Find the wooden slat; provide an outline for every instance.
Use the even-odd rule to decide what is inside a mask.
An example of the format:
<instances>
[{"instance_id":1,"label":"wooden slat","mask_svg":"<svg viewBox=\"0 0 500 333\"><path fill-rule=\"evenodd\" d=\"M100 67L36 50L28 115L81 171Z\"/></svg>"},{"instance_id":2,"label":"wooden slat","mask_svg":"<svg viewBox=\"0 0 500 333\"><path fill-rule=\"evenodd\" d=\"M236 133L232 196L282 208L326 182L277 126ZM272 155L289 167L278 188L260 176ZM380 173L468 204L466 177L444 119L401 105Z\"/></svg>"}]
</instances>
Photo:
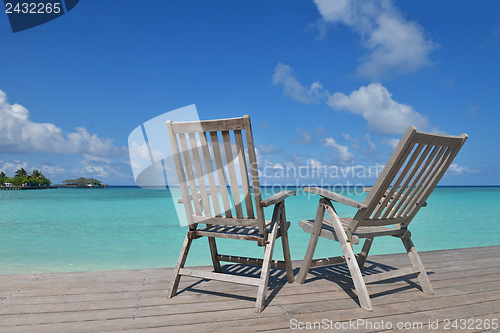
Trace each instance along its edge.
<instances>
[{"instance_id":1,"label":"wooden slat","mask_svg":"<svg viewBox=\"0 0 500 333\"><path fill-rule=\"evenodd\" d=\"M246 210L248 218L254 218L255 216L254 214L252 200L250 192L250 186L248 178L248 173L246 160L245 156L245 152L241 130L235 130L234 133L237 150L239 164L240 168L242 183L243 192L245 203Z\"/></svg>"},{"instance_id":2,"label":"wooden slat","mask_svg":"<svg viewBox=\"0 0 500 333\"><path fill-rule=\"evenodd\" d=\"M234 118L215 120L198 121L182 122L176 122L172 124L172 128L174 133L188 133L211 132L216 132L226 130L239 130L244 129L244 125L243 118Z\"/></svg>"},{"instance_id":3,"label":"wooden slat","mask_svg":"<svg viewBox=\"0 0 500 333\"><path fill-rule=\"evenodd\" d=\"M250 172L252 180L252 185L254 194L255 208L257 216L259 223L259 228L261 233L265 233L265 219L263 209L258 203L262 202L262 197L256 157L252 131L250 119L249 115L245 115L243 118L247 147L249 159Z\"/></svg>"},{"instance_id":4,"label":"wooden slat","mask_svg":"<svg viewBox=\"0 0 500 333\"><path fill-rule=\"evenodd\" d=\"M232 217L231 208L227 189L227 185L225 179L223 164L221 156L219 142L217 132L210 132L210 136L211 140L212 148L214 154L214 158L218 176L220 190L224 208L225 217Z\"/></svg>"},{"instance_id":5,"label":"wooden slat","mask_svg":"<svg viewBox=\"0 0 500 333\"><path fill-rule=\"evenodd\" d=\"M368 206L366 211L360 211L355 215L355 220L360 220L370 216L376 206L380 201L380 200L385 193L391 181L386 178L396 176L390 174L393 169L393 165L399 161L402 156L410 153L406 149L407 142L413 137L416 131L416 127L409 126L405 132L401 140L383 169L372 188L363 202Z\"/></svg>"},{"instance_id":6,"label":"wooden slat","mask_svg":"<svg viewBox=\"0 0 500 333\"><path fill-rule=\"evenodd\" d=\"M458 147L462 145L463 136L454 136L432 133L430 136L429 133L421 132L416 132L413 140L416 142L428 145L435 146Z\"/></svg>"},{"instance_id":7,"label":"wooden slat","mask_svg":"<svg viewBox=\"0 0 500 333\"><path fill-rule=\"evenodd\" d=\"M171 124L172 126L172 120L166 122L169 139L171 146L175 164L178 179L182 197L185 203L189 201L190 195L187 186L186 177L184 173L184 169L179 148L177 137L172 131ZM193 212L191 204L184 204L186 214L189 224L193 224L191 218L192 218Z\"/></svg>"},{"instance_id":8,"label":"wooden slat","mask_svg":"<svg viewBox=\"0 0 500 333\"><path fill-rule=\"evenodd\" d=\"M189 133L191 148L192 153L195 166L196 173L202 201L203 205L203 215L211 216L210 201L208 197L204 178L204 174L202 168L199 152L198 145L195 133ZM200 137L201 135L204 133L200 133ZM214 195L217 195L215 191Z\"/></svg>"},{"instance_id":9,"label":"wooden slat","mask_svg":"<svg viewBox=\"0 0 500 333\"><path fill-rule=\"evenodd\" d=\"M383 218L387 217L392 207L399 199L401 195L401 191L399 191L399 187L407 175L415 160L420 153L424 146L419 144L415 149L410 158L406 163L405 167L399 175L395 182L391 186L391 188L371 218L379 218L384 210L385 209ZM398 194L394 195L397 190L398 190Z\"/></svg>"},{"instance_id":10,"label":"wooden slat","mask_svg":"<svg viewBox=\"0 0 500 333\"><path fill-rule=\"evenodd\" d=\"M400 209L407 201L408 197L413 190L422 175L425 171L431 160L433 160L435 156L439 151L439 147L433 147L429 155L425 157L425 162L423 166L419 168L417 176L411 178L412 182L405 190L404 195L401 197L399 202L395 208L391 212L388 217L391 218L395 218L399 216L398 213ZM419 163L423 163L424 159L419 159ZM417 171L417 169L414 170Z\"/></svg>"},{"instance_id":11,"label":"wooden slat","mask_svg":"<svg viewBox=\"0 0 500 333\"><path fill-rule=\"evenodd\" d=\"M427 146L423 152L420 156L417 162L413 167L410 173L402 185L399 191L398 200L393 200L382 217L384 219L388 217L392 219L397 211L398 210L394 208L397 203L402 202L406 199L408 189L408 185L413 178L415 174L418 170L425 159L428 155L432 147L433 146ZM414 154L415 158L419 154ZM421 144L420 147L424 147Z\"/></svg>"},{"instance_id":12,"label":"wooden slat","mask_svg":"<svg viewBox=\"0 0 500 333\"><path fill-rule=\"evenodd\" d=\"M252 265L262 266L264 260L259 258L253 258L237 256L223 255L218 255L217 258L218 260L226 262L239 263L241 264ZM271 260L270 265L275 268L285 268L285 261L275 260Z\"/></svg>"},{"instance_id":13,"label":"wooden slat","mask_svg":"<svg viewBox=\"0 0 500 333\"><path fill-rule=\"evenodd\" d=\"M353 283L355 287L360 305L364 310L371 311L372 309L372 304L365 284L362 277L352 246L349 241L341 223L330 201L325 203L326 209L330 219L332 219L334 229L345 258Z\"/></svg>"},{"instance_id":14,"label":"wooden slat","mask_svg":"<svg viewBox=\"0 0 500 333\"><path fill-rule=\"evenodd\" d=\"M372 216L376 208L379 207L382 199L385 194L396 176L404 164L406 160L409 155L413 150L415 143L409 142L405 149L401 152L399 159L395 160L395 164L391 166L389 171L377 191L381 193L378 196L373 198L374 201L368 205L367 211L365 217ZM361 219L359 216L356 220ZM369 192L373 191L373 189Z\"/></svg>"},{"instance_id":15,"label":"wooden slat","mask_svg":"<svg viewBox=\"0 0 500 333\"><path fill-rule=\"evenodd\" d=\"M446 164L444 166L443 164L443 169L433 181L433 183L429 186L432 186L432 188L435 188L448 169L451 164L463 145L467 139L468 138L467 134L463 134L459 137L461 137L462 141L460 146L453 149L451 154L447 160ZM433 191L426 191L426 192L423 197L420 198L421 202L425 202L429 196L432 192ZM410 215L413 216L417 213L411 210ZM413 209L418 211L419 207L421 206L417 206Z\"/></svg>"},{"instance_id":16,"label":"wooden slat","mask_svg":"<svg viewBox=\"0 0 500 333\"><path fill-rule=\"evenodd\" d=\"M254 286L258 286L260 281L260 280L256 278L252 278L241 276L231 275L204 271L182 268L179 273L184 276L188 276L200 278L205 279L215 280L233 283L249 285Z\"/></svg>"},{"instance_id":17,"label":"wooden slat","mask_svg":"<svg viewBox=\"0 0 500 333\"><path fill-rule=\"evenodd\" d=\"M446 148L442 147L439 150L439 151L432 161L432 164L430 158L427 159L423 167L420 171L418 176L416 177L415 181L419 180L416 186L414 181L410 187L412 190L406 199L404 204L395 216L396 217L406 217L405 213L406 209L410 204L415 195L420 191L422 183L424 182L427 177L432 171L437 162L439 161L446 150Z\"/></svg>"},{"instance_id":18,"label":"wooden slat","mask_svg":"<svg viewBox=\"0 0 500 333\"><path fill-rule=\"evenodd\" d=\"M213 217L197 216L193 216L193 221L196 223L212 224L216 225L239 226L258 226L258 220L255 218L251 219L243 217L244 218L230 217Z\"/></svg>"},{"instance_id":19,"label":"wooden slat","mask_svg":"<svg viewBox=\"0 0 500 333\"><path fill-rule=\"evenodd\" d=\"M271 206L283 201L284 200L288 197L297 195L295 191L282 191L280 192L275 194L265 199L260 202L260 206L265 207Z\"/></svg>"},{"instance_id":20,"label":"wooden slat","mask_svg":"<svg viewBox=\"0 0 500 333\"><path fill-rule=\"evenodd\" d=\"M362 227L357 230L353 235L359 238L370 238L384 236L410 237L411 233L408 231L404 231L401 229L397 229L384 227L380 227L372 231L366 230L367 228ZM320 237L326 238L331 240L338 241L335 231L333 226L325 223L323 223L320 234ZM314 224L312 220L302 220L297 223L304 231L310 234L313 232L313 224ZM346 226L344 224L344 230L346 230Z\"/></svg>"},{"instance_id":21,"label":"wooden slat","mask_svg":"<svg viewBox=\"0 0 500 333\"><path fill-rule=\"evenodd\" d=\"M407 267L405 268L404 268L392 271L365 276L364 275L363 279L366 284L395 278L409 275L414 274L420 272L420 270L414 267Z\"/></svg>"},{"instance_id":22,"label":"wooden slat","mask_svg":"<svg viewBox=\"0 0 500 333\"><path fill-rule=\"evenodd\" d=\"M191 162L191 158L189 153L189 149L187 145L185 134L179 133L179 139L180 143L183 154L185 166L185 170L188 176L188 181L190 186L193 205L194 205L196 215L201 216L202 214L201 207L200 207L198 195L197 196L198 190L195 181L195 179ZM190 204L188 201L186 204Z\"/></svg>"},{"instance_id":23,"label":"wooden slat","mask_svg":"<svg viewBox=\"0 0 500 333\"><path fill-rule=\"evenodd\" d=\"M422 185L419 187L420 191L415 194L409 205L403 213L405 215L409 215L409 212L415 208L418 203L421 203L420 199L428 192L426 191L431 191L435 188L431 186L434 179L438 176L439 172L443 170L443 167L446 163L451 154L451 148L447 148L446 152L443 155L437 164L433 166L430 173L421 179Z\"/></svg>"},{"instance_id":24,"label":"wooden slat","mask_svg":"<svg viewBox=\"0 0 500 333\"><path fill-rule=\"evenodd\" d=\"M207 173L207 177L209 182L211 197L215 216L221 216L221 212L218 194L218 190L215 181L214 172L211 159L210 151L208 147L208 143L205 132L199 134L201 144L203 159L205 164L205 168Z\"/></svg>"},{"instance_id":25,"label":"wooden slat","mask_svg":"<svg viewBox=\"0 0 500 333\"><path fill-rule=\"evenodd\" d=\"M303 190L304 192L308 192L317 194L325 198L327 198L333 201L356 208L360 209L362 208L366 208L368 207L364 204L352 199L341 195L335 192L330 191L322 188L316 187L304 187Z\"/></svg>"},{"instance_id":26,"label":"wooden slat","mask_svg":"<svg viewBox=\"0 0 500 333\"><path fill-rule=\"evenodd\" d=\"M231 141L229 131L222 131L222 136L224 144L226 161L226 165L228 169L233 200L237 217L242 219L243 215L240 194L236 174L234 162L235 159L233 154Z\"/></svg>"}]
</instances>

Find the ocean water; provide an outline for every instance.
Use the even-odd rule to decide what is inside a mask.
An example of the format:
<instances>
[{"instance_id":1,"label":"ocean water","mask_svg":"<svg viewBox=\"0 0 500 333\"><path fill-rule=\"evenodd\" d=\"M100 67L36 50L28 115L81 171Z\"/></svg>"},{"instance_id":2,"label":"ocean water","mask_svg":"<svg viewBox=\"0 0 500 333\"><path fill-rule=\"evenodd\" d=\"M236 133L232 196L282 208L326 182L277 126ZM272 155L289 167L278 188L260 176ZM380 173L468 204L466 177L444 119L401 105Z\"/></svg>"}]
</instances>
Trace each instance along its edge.
<instances>
[{"instance_id":1,"label":"ocean water","mask_svg":"<svg viewBox=\"0 0 500 333\"><path fill-rule=\"evenodd\" d=\"M0 274L41 273L156 268L175 266L187 228L180 226L169 190L153 190L137 188L108 188L104 189L55 189L35 191L0 191ZM494 245L500 245L500 187L438 187L427 201L429 206L421 209L409 227L417 250L422 251ZM299 228L296 222L302 219L314 219L319 196L303 194L299 191L298 195L286 200L286 217L292 224L289 232L292 259L302 259L310 236ZM263 248L257 247L255 243L221 239L217 241L219 252L225 254L252 256L263 256ZM211 265L208 243L204 237L194 241L186 266ZM391 237L376 238L370 253L379 254L405 252L401 241ZM341 255L339 243L320 239L315 257ZM341 217L353 215L354 209L337 204L336 208ZM277 241L273 258L282 259L281 242ZM367 194L343 194L361 202ZM266 208L266 219L271 218L272 208ZM269 188L264 197L272 194Z\"/></svg>"}]
</instances>

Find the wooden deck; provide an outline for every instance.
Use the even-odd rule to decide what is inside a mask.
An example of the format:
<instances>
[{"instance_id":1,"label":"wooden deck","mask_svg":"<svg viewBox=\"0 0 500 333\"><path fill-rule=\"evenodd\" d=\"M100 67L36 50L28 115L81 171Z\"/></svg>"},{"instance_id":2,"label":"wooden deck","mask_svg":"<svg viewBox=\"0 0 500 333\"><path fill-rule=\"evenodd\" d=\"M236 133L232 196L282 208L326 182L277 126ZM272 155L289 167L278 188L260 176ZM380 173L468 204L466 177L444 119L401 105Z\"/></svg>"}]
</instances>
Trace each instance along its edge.
<instances>
[{"instance_id":1,"label":"wooden deck","mask_svg":"<svg viewBox=\"0 0 500 333\"><path fill-rule=\"evenodd\" d=\"M257 288L185 277L181 279L178 295L171 299L165 297L172 270L168 269L24 275L0 275L0 332L105 332L109 331L132 332L191 332L214 331L230 332L249 331L289 331L291 327L299 327L299 323L317 325L323 321L339 332L380 331L407 332L412 330L397 327L398 323L413 325L415 331L450 332L499 331L485 325L486 319L500 321L500 246L424 252L421 256L435 291L434 295L423 294L415 277L405 277L367 285L375 309L371 312L360 309L345 265L325 267L312 270L304 285L287 284L284 270L273 270L265 309L260 315L254 312ZM367 274L407 266L408 262L406 254L370 256L363 273ZM474 329L458 330L449 325L449 330L444 329L446 319L468 319L467 326L474 320ZM258 269L254 266L226 265L225 269L249 275L256 274ZM440 328L429 330L429 321ZM295 274L301 262L294 262ZM350 319L353 326L347 327ZM388 330L389 322L393 329ZM420 330L417 323L422 323Z\"/></svg>"}]
</instances>

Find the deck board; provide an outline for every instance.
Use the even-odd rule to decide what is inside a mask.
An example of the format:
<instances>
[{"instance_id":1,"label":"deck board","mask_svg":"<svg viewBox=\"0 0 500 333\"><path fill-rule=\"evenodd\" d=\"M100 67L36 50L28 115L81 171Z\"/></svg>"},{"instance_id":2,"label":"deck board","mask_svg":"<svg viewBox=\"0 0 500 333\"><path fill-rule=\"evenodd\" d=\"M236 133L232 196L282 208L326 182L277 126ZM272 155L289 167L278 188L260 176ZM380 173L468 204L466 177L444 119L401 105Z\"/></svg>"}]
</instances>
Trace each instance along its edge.
<instances>
[{"instance_id":1,"label":"deck board","mask_svg":"<svg viewBox=\"0 0 500 333\"><path fill-rule=\"evenodd\" d=\"M361 319L376 322L421 322L427 328L428 322L437 320L442 330L445 319L500 319L500 245L463 249L421 252L421 257L435 291L434 296L423 293L416 277L403 277L366 285L372 300L374 310L370 312L360 309L346 265L312 268L304 285L287 284L284 270L276 269L272 271L265 310L258 315L254 312L256 287L182 277L179 287L179 294L170 300L165 297L172 269L149 269L125 271L0 275L0 332L135 332L139 330L147 332L240 331L289 331L292 320L303 322L320 322L324 319L340 322ZM365 266L364 274L386 271L410 265L405 253L386 255L370 256ZM259 274L259 267L228 264L224 269L250 276ZM300 266L298 260L294 264L295 274ZM384 328L365 331L388 331Z\"/></svg>"}]
</instances>

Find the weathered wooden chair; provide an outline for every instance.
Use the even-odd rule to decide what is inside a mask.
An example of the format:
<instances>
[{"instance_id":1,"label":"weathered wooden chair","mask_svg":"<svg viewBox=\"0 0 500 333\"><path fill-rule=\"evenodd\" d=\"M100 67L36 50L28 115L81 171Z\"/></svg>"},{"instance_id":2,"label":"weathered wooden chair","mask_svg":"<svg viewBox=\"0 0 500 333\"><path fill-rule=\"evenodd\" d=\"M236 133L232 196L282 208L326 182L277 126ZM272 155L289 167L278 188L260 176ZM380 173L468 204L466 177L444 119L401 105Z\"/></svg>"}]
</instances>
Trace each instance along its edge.
<instances>
[{"instance_id":1,"label":"weathered wooden chair","mask_svg":"<svg viewBox=\"0 0 500 333\"><path fill-rule=\"evenodd\" d=\"M191 122L178 122L166 121L182 197L178 202L183 204L188 219L189 227L170 285L167 297L171 298L176 294L181 275L249 285L258 286L256 312L260 313L264 306L270 270L270 266L285 268L288 282L293 283L293 275L287 233L290 223L286 221L284 199L297 193L293 191L284 191L262 200L253 138L249 115L239 118ZM264 258L258 259L218 254L215 238L225 238L255 241L258 246L265 247ZM214 272L184 268L190 246L193 240L204 236L208 237ZM222 273L220 261L263 266L259 278ZM284 256L284 261L272 260L275 239L281 237ZM274 210L271 221L265 221L263 208L274 205ZM201 229L197 224L207 224ZM250 167L250 182L247 168ZM229 176L227 181L226 169Z\"/></svg>"},{"instance_id":2,"label":"weathered wooden chair","mask_svg":"<svg viewBox=\"0 0 500 333\"><path fill-rule=\"evenodd\" d=\"M433 290L423 265L411 239L411 234L407 227L422 206L426 206L426 200L438 183L467 139L467 135L453 136L418 132L415 127L409 126L363 203L359 202L322 188L309 187L304 190L321 196L314 220L299 221L299 226L311 235L306 254L296 279L297 283L303 284L310 268L346 262L354 284L360 305L363 309L372 310L371 301L365 284L412 274L416 274L424 292L432 295ZM375 274L362 276L361 271L366 260L374 238L381 236L393 236L401 239L412 263L411 267ZM340 242L344 256L312 260L319 236ZM339 218L333 206L332 201L347 205L358 209L353 218ZM359 238L365 238L364 244L360 253L355 255L351 245L359 243ZM324 219L326 211L330 219Z\"/></svg>"}]
</instances>

